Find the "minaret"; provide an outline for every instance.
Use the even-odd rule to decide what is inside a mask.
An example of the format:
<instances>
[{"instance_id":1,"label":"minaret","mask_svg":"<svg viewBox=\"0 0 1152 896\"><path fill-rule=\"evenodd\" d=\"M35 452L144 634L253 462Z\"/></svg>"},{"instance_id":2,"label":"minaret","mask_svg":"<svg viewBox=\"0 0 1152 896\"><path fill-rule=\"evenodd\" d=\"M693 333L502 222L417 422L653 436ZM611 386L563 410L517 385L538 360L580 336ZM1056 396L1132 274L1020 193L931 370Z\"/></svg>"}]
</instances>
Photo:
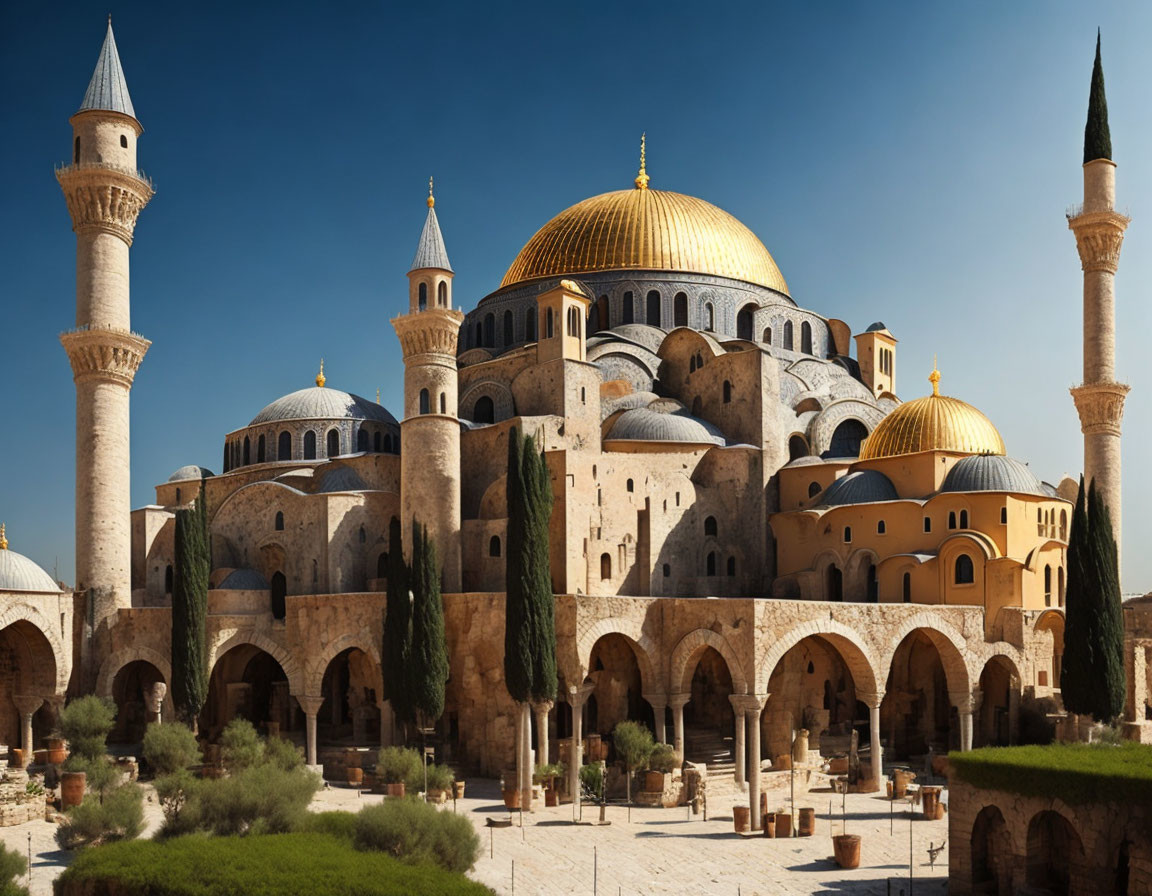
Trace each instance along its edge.
<instances>
[{"instance_id":1,"label":"minaret","mask_svg":"<svg viewBox=\"0 0 1152 896\"><path fill-rule=\"evenodd\" d=\"M434 208L435 202L430 178L427 216L412 266L409 272L409 312L391 320L400 340L405 367L405 407L401 430L401 511L406 543L410 545L412 516L427 526L436 543L443 569L442 586L445 592L458 592L461 587L461 554L460 425L458 417L458 375L456 362L458 334L465 315L452 308L452 271Z\"/></svg>"},{"instance_id":2,"label":"minaret","mask_svg":"<svg viewBox=\"0 0 1152 896\"><path fill-rule=\"evenodd\" d=\"M60 336L72 366L76 388L76 548L77 592L87 591L88 622L96 632L121 608L131 607L130 551L129 396L135 373L151 342L130 331L129 251L138 214L153 196L152 184L136 168L137 140L142 131L127 90L109 17L107 33L96 67L78 112L69 119L73 129L72 163L56 169L77 238L76 328Z\"/></svg>"},{"instance_id":3,"label":"minaret","mask_svg":"<svg viewBox=\"0 0 1152 896\"><path fill-rule=\"evenodd\" d=\"M1094 481L1109 508L1119 551L1121 540L1121 425L1124 402L1130 386L1115 381L1115 310L1114 283L1122 242L1129 218L1115 210L1115 165L1113 161L1098 34L1085 133L1083 176L1085 197L1081 209L1068 217L1069 228L1074 232L1083 270L1083 384L1071 389L1084 435L1084 473L1086 482Z\"/></svg>"}]
</instances>

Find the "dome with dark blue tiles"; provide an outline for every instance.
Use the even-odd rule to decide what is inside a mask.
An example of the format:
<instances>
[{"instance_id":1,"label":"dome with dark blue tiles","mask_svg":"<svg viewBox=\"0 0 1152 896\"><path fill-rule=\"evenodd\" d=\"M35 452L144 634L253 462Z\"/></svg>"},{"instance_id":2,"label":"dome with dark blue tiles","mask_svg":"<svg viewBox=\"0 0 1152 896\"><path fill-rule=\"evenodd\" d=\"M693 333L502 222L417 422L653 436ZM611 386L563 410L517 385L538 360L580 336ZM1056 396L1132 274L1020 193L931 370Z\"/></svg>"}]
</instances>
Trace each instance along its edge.
<instances>
[{"instance_id":1,"label":"dome with dark blue tiles","mask_svg":"<svg viewBox=\"0 0 1152 896\"><path fill-rule=\"evenodd\" d=\"M826 488L817 501L817 506L833 506L871 503L883 501L897 500L899 496L894 486L887 476L875 470L858 470L836 480Z\"/></svg>"},{"instance_id":2,"label":"dome with dark blue tiles","mask_svg":"<svg viewBox=\"0 0 1152 896\"><path fill-rule=\"evenodd\" d=\"M991 491L1043 495L1049 494L1040 481L1025 464L1007 456L984 454L965 458L956 463L948 473L941 488L941 492L964 492Z\"/></svg>"}]
</instances>

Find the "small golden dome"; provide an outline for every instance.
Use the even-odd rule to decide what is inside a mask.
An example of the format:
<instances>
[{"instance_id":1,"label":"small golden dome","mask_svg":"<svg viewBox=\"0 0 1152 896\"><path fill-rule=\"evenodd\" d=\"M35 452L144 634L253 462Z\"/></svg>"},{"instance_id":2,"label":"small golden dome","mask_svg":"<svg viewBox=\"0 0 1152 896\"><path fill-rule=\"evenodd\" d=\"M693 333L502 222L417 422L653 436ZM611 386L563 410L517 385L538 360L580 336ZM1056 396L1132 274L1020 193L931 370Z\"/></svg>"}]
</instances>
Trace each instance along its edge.
<instances>
[{"instance_id":1,"label":"small golden dome","mask_svg":"<svg viewBox=\"0 0 1152 896\"><path fill-rule=\"evenodd\" d=\"M622 270L660 270L712 275L756 284L788 295L788 287L772 256L755 234L733 216L704 200L678 193L650 189L639 177L636 188L611 192L589 198L565 210L543 226L522 249L503 278L501 288L539 278Z\"/></svg>"},{"instance_id":2,"label":"small golden dome","mask_svg":"<svg viewBox=\"0 0 1152 896\"><path fill-rule=\"evenodd\" d=\"M860 461L933 450L940 450L974 454L1005 455L1005 448L1002 438L990 420L976 408L958 399L938 394L939 373L935 368L929 377L934 393L900 405L882 420L863 444L859 455Z\"/></svg>"}]
</instances>

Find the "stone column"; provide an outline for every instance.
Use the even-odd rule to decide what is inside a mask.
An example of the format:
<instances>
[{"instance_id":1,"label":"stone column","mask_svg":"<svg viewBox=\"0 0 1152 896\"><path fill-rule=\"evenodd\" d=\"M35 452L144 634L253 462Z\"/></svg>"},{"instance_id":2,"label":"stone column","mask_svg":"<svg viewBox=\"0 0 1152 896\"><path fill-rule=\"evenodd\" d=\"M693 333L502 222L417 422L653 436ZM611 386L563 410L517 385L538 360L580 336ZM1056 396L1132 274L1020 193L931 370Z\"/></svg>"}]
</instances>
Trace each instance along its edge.
<instances>
[{"instance_id":1,"label":"stone column","mask_svg":"<svg viewBox=\"0 0 1152 896\"><path fill-rule=\"evenodd\" d=\"M593 683L588 682L580 686L569 686L568 691L568 701L571 707L572 725L572 746L570 754L569 772L569 788L572 796L574 811L578 811L581 802L579 778L579 774L583 759L582 734L582 714L585 701L595 688Z\"/></svg>"},{"instance_id":2,"label":"stone column","mask_svg":"<svg viewBox=\"0 0 1152 896\"><path fill-rule=\"evenodd\" d=\"M531 732L531 706L527 702L520 705L520 736L519 743L521 751L520 760L521 779L519 783L521 788L521 811L532 811L532 778L533 774Z\"/></svg>"},{"instance_id":3,"label":"stone column","mask_svg":"<svg viewBox=\"0 0 1152 896\"><path fill-rule=\"evenodd\" d=\"M23 754L23 766L30 764L32 758L33 744L33 733L32 722L34 714L44 704L44 698L35 696L16 696L12 699L20 714L21 720L21 747Z\"/></svg>"},{"instance_id":4,"label":"stone column","mask_svg":"<svg viewBox=\"0 0 1152 896\"><path fill-rule=\"evenodd\" d=\"M747 730L747 776L752 830L760 830L762 826L760 799L761 769L761 716L768 699L768 693L759 695L748 695L732 698L738 717L746 720ZM738 724L737 731L741 731Z\"/></svg>"},{"instance_id":5,"label":"stone column","mask_svg":"<svg viewBox=\"0 0 1152 896\"><path fill-rule=\"evenodd\" d=\"M295 695L298 703L305 714L306 722L306 763L314 768L317 764L317 715L323 703L323 696L305 696Z\"/></svg>"},{"instance_id":6,"label":"stone column","mask_svg":"<svg viewBox=\"0 0 1152 896\"><path fill-rule=\"evenodd\" d=\"M690 694L674 694L669 697L669 704L673 710L674 748L681 756L686 759L685 752L684 707L690 699Z\"/></svg>"},{"instance_id":7,"label":"stone column","mask_svg":"<svg viewBox=\"0 0 1152 896\"><path fill-rule=\"evenodd\" d=\"M881 738L880 710L884 695L858 692L856 697L866 704L869 710L870 746L871 767L874 783L879 787L883 777L883 762Z\"/></svg>"},{"instance_id":8,"label":"stone column","mask_svg":"<svg viewBox=\"0 0 1152 896\"><path fill-rule=\"evenodd\" d=\"M537 765L545 765L549 763L549 747L548 726L549 714L554 705L552 701L546 701L541 703L533 703L533 709L536 715L537 729L537 748L536 759Z\"/></svg>"},{"instance_id":9,"label":"stone column","mask_svg":"<svg viewBox=\"0 0 1152 896\"><path fill-rule=\"evenodd\" d=\"M734 779L737 786L743 790L745 784L745 768L746 764L745 743L745 723L744 714L742 710L744 695L730 695L729 699L735 711L734 751L735 759Z\"/></svg>"},{"instance_id":10,"label":"stone column","mask_svg":"<svg viewBox=\"0 0 1152 896\"><path fill-rule=\"evenodd\" d=\"M143 696L146 709L150 716L148 720L148 724L161 724L162 705L167 691L167 685L163 682L155 682L144 690Z\"/></svg>"},{"instance_id":11,"label":"stone column","mask_svg":"<svg viewBox=\"0 0 1152 896\"><path fill-rule=\"evenodd\" d=\"M390 700L378 700L377 705L380 712L380 741L381 747L393 746L394 716Z\"/></svg>"},{"instance_id":12,"label":"stone column","mask_svg":"<svg viewBox=\"0 0 1152 896\"><path fill-rule=\"evenodd\" d=\"M667 705L667 697L663 694L644 694L644 699L649 703L652 708L654 713L655 729L655 738L657 743L663 744L667 742L667 736L665 720L665 709Z\"/></svg>"},{"instance_id":13,"label":"stone column","mask_svg":"<svg viewBox=\"0 0 1152 896\"><path fill-rule=\"evenodd\" d=\"M1019 708L1021 681L1017 676L1013 675L1009 678L1008 711L1009 745L1016 745L1019 734Z\"/></svg>"}]
</instances>

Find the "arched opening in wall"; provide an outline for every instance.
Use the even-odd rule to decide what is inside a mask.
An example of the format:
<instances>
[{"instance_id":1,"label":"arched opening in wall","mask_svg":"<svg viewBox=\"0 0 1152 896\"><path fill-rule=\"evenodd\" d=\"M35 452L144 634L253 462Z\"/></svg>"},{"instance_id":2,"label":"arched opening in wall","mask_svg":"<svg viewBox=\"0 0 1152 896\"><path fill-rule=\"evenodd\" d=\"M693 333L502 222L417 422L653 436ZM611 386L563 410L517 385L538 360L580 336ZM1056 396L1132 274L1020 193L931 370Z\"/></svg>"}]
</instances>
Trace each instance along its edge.
<instances>
[{"instance_id":1,"label":"arched opening in wall","mask_svg":"<svg viewBox=\"0 0 1152 896\"><path fill-rule=\"evenodd\" d=\"M278 511L275 515L274 522L274 529L277 531L284 531L285 519L283 511Z\"/></svg>"},{"instance_id":2,"label":"arched opening in wall","mask_svg":"<svg viewBox=\"0 0 1152 896\"><path fill-rule=\"evenodd\" d=\"M1060 689L1060 684L1064 644L1065 622L1063 614L1056 612L1045 612L1038 619L1035 626L1037 636L1036 655L1037 681L1033 683L1036 687Z\"/></svg>"},{"instance_id":3,"label":"arched opening in wall","mask_svg":"<svg viewBox=\"0 0 1152 896\"><path fill-rule=\"evenodd\" d=\"M791 321L785 321L783 328L783 332L782 347L786 350L793 350L794 345L793 334L793 325Z\"/></svg>"},{"instance_id":4,"label":"arched opening in wall","mask_svg":"<svg viewBox=\"0 0 1152 896\"><path fill-rule=\"evenodd\" d=\"M732 399L732 386L730 381L725 380L723 384L722 393L723 403L730 403Z\"/></svg>"},{"instance_id":5,"label":"arched opening in wall","mask_svg":"<svg viewBox=\"0 0 1152 896\"><path fill-rule=\"evenodd\" d=\"M499 558L502 556L501 547L501 538L497 535L492 535L489 541L489 558Z\"/></svg>"},{"instance_id":6,"label":"arched opening in wall","mask_svg":"<svg viewBox=\"0 0 1152 896\"><path fill-rule=\"evenodd\" d=\"M524 322L525 326L525 338L526 342L532 342L536 340L536 316L537 312L535 307L526 309Z\"/></svg>"},{"instance_id":7,"label":"arched opening in wall","mask_svg":"<svg viewBox=\"0 0 1152 896\"><path fill-rule=\"evenodd\" d=\"M266 459L266 436L262 434L258 437L257 446L257 463L264 463Z\"/></svg>"},{"instance_id":8,"label":"arched opening in wall","mask_svg":"<svg viewBox=\"0 0 1152 896\"><path fill-rule=\"evenodd\" d=\"M1059 607L1063 607L1065 600L1065 574L1064 567L1060 566L1057 570L1057 578L1058 582L1057 589L1057 598Z\"/></svg>"},{"instance_id":9,"label":"arched opening in wall","mask_svg":"<svg viewBox=\"0 0 1152 896\"><path fill-rule=\"evenodd\" d=\"M509 346L513 344L514 340L514 329L513 312L509 309L503 313L503 342L504 346Z\"/></svg>"},{"instance_id":10,"label":"arched opening in wall","mask_svg":"<svg viewBox=\"0 0 1152 896\"><path fill-rule=\"evenodd\" d=\"M378 554L376 565L376 579L387 579L388 573L388 568L389 556L387 551L383 551Z\"/></svg>"},{"instance_id":11,"label":"arched opening in wall","mask_svg":"<svg viewBox=\"0 0 1152 896\"><path fill-rule=\"evenodd\" d=\"M699 395L698 395L693 398L691 413L692 415L697 417L701 416L702 410L702 401Z\"/></svg>"},{"instance_id":12,"label":"arched opening in wall","mask_svg":"<svg viewBox=\"0 0 1152 896\"><path fill-rule=\"evenodd\" d=\"M688 665L693 671L689 692L691 698L684 708L685 740L685 759L695 762L720 763L732 761L732 747L735 723L735 715L729 698L734 693L731 672L722 655L713 646L704 646L698 653L694 662L690 659Z\"/></svg>"},{"instance_id":13,"label":"arched opening in wall","mask_svg":"<svg viewBox=\"0 0 1152 896\"><path fill-rule=\"evenodd\" d=\"M767 327L763 329L762 337L762 341L765 345L772 346L772 327Z\"/></svg>"},{"instance_id":14,"label":"arched opening in wall","mask_svg":"<svg viewBox=\"0 0 1152 896\"><path fill-rule=\"evenodd\" d=\"M270 607L274 619L281 620L286 617L286 578L282 571L277 571L270 579Z\"/></svg>"},{"instance_id":15,"label":"arched opening in wall","mask_svg":"<svg viewBox=\"0 0 1152 896\"><path fill-rule=\"evenodd\" d=\"M959 516L959 528L966 531L969 527L969 515L967 510L961 510Z\"/></svg>"},{"instance_id":16,"label":"arched opening in wall","mask_svg":"<svg viewBox=\"0 0 1152 896\"><path fill-rule=\"evenodd\" d=\"M483 340L483 331L482 322L477 321L475 327L475 333L473 345L475 347L482 347L484 343Z\"/></svg>"},{"instance_id":17,"label":"arched opening in wall","mask_svg":"<svg viewBox=\"0 0 1152 896\"><path fill-rule=\"evenodd\" d=\"M567 310L566 319L566 335L578 338L580 334L580 315L578 309L571 307Z\"/></svg>"},{"instance_id":18,"label":"arched opening in wall","mask_svg":"<svg viewBox=\"0 0 1152 896\"><path fill-rule=\"evenodd\" d=\"M911 585L911 577L910 572L905 572L902 577L902 601L905 603L911 603L912 596Z\"/></svg>"},{"instance_id":19,"label":"arched opening in wall","mask_svg":"<svg viewBox=\"0 0 1152 896\"><path fill-rule=\"evenodd\" d=\"M828 565L826 572L826 592L825 599L834 602L843 602L843 573L839 566L834 563Z\"/></svg>"},{"instance_id":20,"label":"arched opening in wall","mask_svg":"<svg viewBox=\"0 0 1152 896\"><path fill-rule=\"evenodd\" d=\"M801 324L801 353L813 354L813 349L812 328L810 322L804 320Z\"/></svg>"},{"instance_id":21,"label":"arched opening in wall","mask_svg":"<svg viewBox=\"0 0 1152 896\"><path fill-rule=\"evenodd\" d=\"M868 435L867 429L861 421L851 418L842 421L835 429L831 438L829 448L823 457L858 457L861 445Z\"/></svg>"},{"instance_id":22,"label":"arched opening in wall","mask_svg":"<svg viewBox=\"0 0 1152 896\"><path fill-rule=\"evenodd\" d=\"M715 330L715 310L713 304L709 302L710 303L705 303L704 310L704 323L706 331L711 332Z\"/></svg>"},{"instance_id":23,"label":"arched opening in wall","mask_svg":"<svg viewBox=\"0 0 1152 896\"><path fill-rule=\"evenodd\" d=\"M865 598L868 603L879 603L877 570L874 563L870 563L867 568L865 576Z\"/></svg>"},{"instance_id":24,"label":"arched opening in wall","mask_svg":"<svg viewBox=\"0 0 1152 896\"><path fill-rule=\"evenodd\" d=\"M243 466L250 465L251 461L250 442L250 438L246 435L243 442L242 463Z\"/></svg>"},{"instance_id":25,"label":"arched opening in wall","mask_svg":"<svg viewBox=\"0 0 1152 896\"><path fill-rule=\"evenodd\" d=\"M150 662L139 660L128 663L116 672L112 686L112 697L117 709L115 725L107 741L113 744L138 744L142 741L147 725L155 719L155 710L165 698L166 683L160 671ZM159 684L164 690L157 689Z\"/></svg>"},{"instance_id":26,"label":"arched opening in wall","mask_svg":"<svg viewBox=\"0 0 1152 896\"><path fill-rule=\"evenodd\" d=\"M734 577L736 574L737 565L735 556L729 556L726 561L726 573L728 577Z\"/></svg>"},{"instance_id":27,"label":"arched opening in wall","mask_svg":"<svg viewBox=\"0 0 1152 896\"><path fill-rule=\"evenodd\" d=\"M711 551L707 553L706 562L706 575L710 577L717 575L717 557L716 552Z\"/></svg>"},{"instance_id":28,"label":"arched opening in wall","mask_svg":"<svg viewBox=\"0 0 1152 896\"><path fill-rule=\"evenodd\" d=\"M362 427L358 430L357 437L357 452L365 453L370 450L370 440L368 430Z\"/></svg>"},{"instance_id":29,"label":"arched opening in wall","mask_svg":"<svg viewBox=\"0 0 1152 896\"><path fill-rule=\"evenodd\" d=\"M330 458L335 457L340 455L340 439L338 430L333 428L328 431L326 439L326 456Z\"/></svg>"},{"instance_id":30,"label":"arched opening in wall","mask_svg":"<svg viewBox=\"0 0 1152 896\"><path fill-rule=\"evenodd\" d=\"M1059 521L1059 536L1061 540L1067 541L1067 526L1068 518L1066 510L1062 509L1060 512Z\"/></svg>"},{"instance_id":31,"label":"arched opening in wall","mask_svg":"<svg viewBox=\"0 0 1152 896\"><path fill-rule=\"evenodd\" d=\"M448 303L448 289L447 282L442 280L438 283L437 290L437 303L439 307L447 307Z\"/></svg>"},{"instance_id":32,"label":"arched opening in wall","mask_svg":"<svg viewBox=\"0 0 1152 896\"><path fill-rule=\"evenodd\" d=\"M495 346L495 318L493 313L488 313L484 319L484 346L491 348Z\"/></svg>"},{"instance_id":33,"label":"arched opening in wall","mask_svg":"<svg viewBox=\"0 0 1152 896\"><path fill-rule=\"evenodd\" d=\"M644 685L637 655L638 647L626 635L611 633L598 638L590 651L588 665L588 677L595 685L592 695L595 699L595 718L587 720L591 726L583 730L589 733L597 732L609 739L614 726L623 721L638 721L655 731L655 718L652 708L643 697Z\"/></svg>"},{"instance_id":34,"label":"arched opening in wall","mask_svg":"<svg viewBox=\"0 0 1152 896\"><path fill-rule=\"evenodd\" d=\"M596 330L606 330L610 328L610 310L608 297L602 294L596 302L595 315Z\"/></svg>"},{"instance_id":35,"label":"arched opening in wall","mask_svg":"<svg viewBox=\"0 0 1152 896\"><path fill-rule=\"evenodd\" d=\"M809 449L807 441L802 435L794 434L789 439L788 444L789 460L795 460L801 457L809 456Z\"/></svg>"},{"instance_id":36,"label":"arched opening in wall","mask_svg":"<svg viewBox=\"0 0 1152 896\"><path fill-rule=\"evenodd\" d=\"M1079 835L1064 816L1054 810L1045 810L1034 816L1029 825L1027 836L1026 885L1056 896L1067 896L1071 891L1073 872L1083 855L1083 848Z\"/></svg>"},{"instance_id":37,"label":"arched opening in wall","mask_svg":"<svg viewBox=\"0 0 1152 896\"><path fill-rule=\"evenodd\" d=\"M74 140L74 155L73 164L79 164L80 160L81 142L81 138L77 135Z\"/></svg>"},{"instance_id":38,"label":"arched opening in wall","mask_svg":"<svg viewBox=\"0 0 1152 896\"><path fill-rule=\"evenodd\" d=\"M285 671L273 656L252 644L238 644L219 656L210 674L208 696L199 718L199 731L214 743L228 722L237 717L246 719L266 734L270 722L275 723L282 735L303 726L298 724L299 711L295 699L289 694L289 684Z\"/></svg>"},{"instance_id":39,"label":"arched opening in wall","mask_svg":"<svg viewBox=\"0 0 1152 896\"><path fill-rule=\"evenodd\" d=\"M981 809L974 822L971 837L971 879L973 892L993 896L1006 896L1010 892L1008 884L1012 859L1007 828L1002 813L998 807L991 805Z\"/></svg>"},{"instance_id":40,"label":"arched opening in wall","mask_svg":"<svg viewBox=\"0 0 1152 896\"><path fill-rule=\"evenodd\" d=\"M308 460L316 459L316 433L310 430L305 433L303 443L303 459Z\"/></svg>"},{"instance_id":41,"label":"arched opening in wall","mask_svg":"<svg viewBox=\"0 0 1152 896\"><path fill-rule=\"evenodd\" d=\"M600 579L604 582L612 579L612 566L611 555L605 552L601 554L600 561Z\"/></svg>"},{"instance_id":42,"label":"arched opening in wall","mask_svg":"<svg viewBox=\"0 0 1152 896\"><path fill-rule=\"evenodd\" d=\"M975 746L1008 746L1011 741L1012 720L1011 716L1013 705L1018 705L1019 689L1019 677L1014 667L1007 658L999 655L992 657L985 665L978 680L982 697L974 738Z\"/></svg>"},{"instance_id":43,"label":"arched opening in wall","mask_svg":"<svg viewBox=\"0 0 1152 896\"><path fill-rule=\"evenodd\" d=\"M494 402L492 398L488 396L483 396L476 401L474 406L473 417L473 421L477 423L485 423L490 424L495 422L494 417Z\"/></svg>"},{"instance_id":44,"label":"arched opening in wall","mask_svg":"<svg viewBox=\"0 0 1152 896\"><path fill-rule=\"evenodd\" d=\"M954 565L954 585L974 584L974 564L970 555L962 553L957 556Z\"/></svg>"},{"instance_id":45,"label":"arched opening in wall","mask_svg":"<svg viewBox=\"0 0 1152 896\"><path fill-rule=\"evenodd\" d=\"M428 414L430 411L430 394L428 389L424 388L419 392L419 414Z\"/></svg>"},{"instance_id":46,"label":"arched opening in wall","mask_svg":"<svg viewBox=\"0 0 1152 896\"><path fill-rule=\"evenodd\" d=\"M754 339L754 316L756 309L756 304L747 304L740 309L737 316L737 338L751 341Z\"/></svg>"},{"instance_id":47,"label":"arched opening in wall","mask_svg":"<svg viewBox=\"0 0 1152 896\"><path fill-rule=\"evenodd\" d=\"M20 620L0 630L0 731L6 743L12 745L41 747L44 738L52 733L54 726L53 714L46 703L34 711L32 721L33 745L22 744L23 727L21 711L16 704L16 697L46 697L56 694L56 658L51 644L41 630L30 621Z\"/></svg>"},{"instance_id":48,"label":"arched opening in wall","mask_svg":"<svg viewBox=\"0 0 1152 896\"><path fill-rule=\"evenodd\" d=\"M1045 565L1043 573L1044 601L1046 607L1052 607L1052 570L1051 565Z\"/></svg>"},{"instance_id":49,"label":"arched opening in wall","mask_svg":"<svg viewBox=\"0 0 1152 896\"><path fill-rule=\"evenodd\" d=\"M866 691L873 679L867 658L852 642L840 635L812 635L802 639L786 651L770 674L768 692L771 696L761 717L763 750L768 758L790 753L794 728L806 728L809 732L809 749L818 751L823 756L842 755L848 751L853 730L857 730L861 756L867 756L870 739L868 708L858 700L857 690Z\"/></svg>"},{"instance_id":50,"label":"arched opening in wall","mask_svg":"<svg viewBox=\"0 0 1152 896\"><path fill-rule=\"evenodd\" d=\"M652 290L647 293L646 304L646 324L658 327L662 324L661 303L661 297L658 291Z\"/></svg>"},{"instance_id":51,"label":"arched opening in wall","mask_svg":"<svg viewBox=\"0 0 1152 896\"><path fill-rule=\"evenodd\" d=\"M674 326L679 327L688 327L688 299L686 293L682 292L677 292L674 297Z\"/></svg>"},{"instance_id":52,"label":"arched opening in wall","mask_svg":"<svg viewBox=\"0 0 1152 896\"><path fill-rule=\"evenodd\" d=\"M290 431L281 431L278 437L278 441L277 460L283 461L292 459L292 439Z\"/></svg>"},{"instance_id":53,"label":"arched opening in wall","mask_svg":"<svg viewBox=\"0 0 1152 896\"><path fill-rule=\"evenodd\" d=\"M633 324L635 320L634 297L632 291L624 291L621 304L621 319L623 324Z\"/></svg>"},{"instance_id":54,"label":"arched opening in wall","mask_svg":"<svg viewBox=\"0 0 1152 896\"><path fill-rule=\"evenodd\" d=\"M230 469L230 445L226 443L223 450L223 472L227 473Z\"/></svg>"},{"instance_id":55,"label":"arched opening in wall","mask_svg":"<svg viewBox=\"0 0 1152 896\"><path fill-rule=\"evenodd\" d=\"M427 283L421 282L418 286L418 310L423 311L427 309L428 293Z\"/></svg>"},{"instance_id":56,"label":"arched opening in wall","mask_svg":"<svg viewBox=\"0 0 1152 896\"><path fill-rule=\"evenodd\" d=\"M439 395L439 410L440 414L447 414L446 399L446 393L442 391Z\"/></svg>"},{"instance_id":57,"label":"arched opening in wall","mask_svg":"<svg viewBox=\"0 0 1152 896\"><path fill-rule=\"evenodd\" d=\"M892 758L906 759L928 753L930 748L937 755L959 747L958 715L949 698L949 684L940 650L935 640L945 641L942 635L925 629L916 629L905 637L895 651L888 674L881 712L881 727ZM963 659L956 653L951 661L963 668ZM960 690L962 682L956 681L956 689Z\"/></svg>"},{"instance_id":58,"label":"arched opening in wall","mask_svg":"<svg viewBox=\"0 0 1152 896\"><path fill-rule=\"evenodd\" d=\"M821 483L814 481L808 485L808 496L810 499L819 495L822 490Z\"/></svg>"},{"instance_id":59,"label":"arched opening in wall","mask_svg":"<svg viewBox=\"0 0 1152 896\"><path fill-rule=\"evenodd\" d=\"M717 537L718 533L718 526L716 518L713 516L708 516L704 522L704 533L706 537Z\"/></svg>"},{"instance_id":60,"label":"arched opening in wall","mask_svg":"<svg viewBox=\"0 0 1152 896\"><path fill-rule=\"evenodd\" d=\"M324 674L321 688L324 699L317 716L317 733L319 743L357 745L379 743L381 727L377 698L381 683L381 676L376 664L366 652L358 648L350 648L341 652L329 662Z\"/></svg>"},{"instance_id":61,"label":"arched opening in wall","mask_svg":"<svg viewBox=\"0 0 1152 896\"><path fill-rule=\"evenodd\" d=\"M555 325L554 320L554 312L552 308L547 308L545 312L545 326L544 328L545 338L553 338Z\"/></svg>"}]
</instances>

